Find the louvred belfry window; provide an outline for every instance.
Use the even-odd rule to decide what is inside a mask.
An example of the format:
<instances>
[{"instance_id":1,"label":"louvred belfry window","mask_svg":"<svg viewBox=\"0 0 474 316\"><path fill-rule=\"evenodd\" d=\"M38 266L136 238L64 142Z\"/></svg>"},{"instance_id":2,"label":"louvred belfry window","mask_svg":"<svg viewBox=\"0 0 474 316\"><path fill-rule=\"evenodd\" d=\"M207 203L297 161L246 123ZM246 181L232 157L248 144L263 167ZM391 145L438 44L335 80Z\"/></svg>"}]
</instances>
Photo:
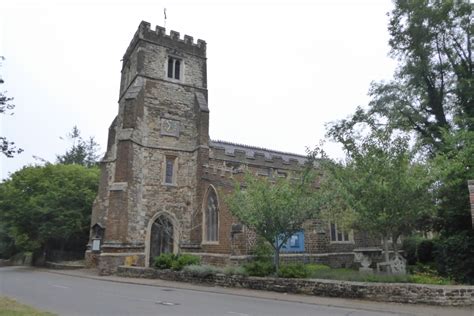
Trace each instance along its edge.
<instances>
[{"instance_id":1,"label":"louvred belfry window","mask_svg":"<svg viewBox=\"0 0 474 316\"><path fill-rule=\"evenodd\" d=\"M182 60L172 57L168 57L167 72L167 77L173 79L180 80L181 78Z\"/></svg>"}]
</instances>

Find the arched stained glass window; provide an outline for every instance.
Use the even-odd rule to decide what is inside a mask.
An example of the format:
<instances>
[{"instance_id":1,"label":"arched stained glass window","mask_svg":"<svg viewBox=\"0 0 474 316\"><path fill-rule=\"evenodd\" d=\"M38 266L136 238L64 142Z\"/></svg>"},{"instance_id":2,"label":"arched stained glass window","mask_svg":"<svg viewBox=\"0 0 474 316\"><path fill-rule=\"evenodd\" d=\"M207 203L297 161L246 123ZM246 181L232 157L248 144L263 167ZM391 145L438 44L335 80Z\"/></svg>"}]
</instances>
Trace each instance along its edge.
<instances>
[{"instance_id":1,"label":"arched stained glass window","mask_svg":"<svg viewBox=\"0 0 474 316\"><path fill-rule=\"evenodd\" d=\"M211 187L208 191L206 204L205 211L205 237L206 241L218 241L218 203L217 196L215 190Z\"/></svg>"}]
</instances>

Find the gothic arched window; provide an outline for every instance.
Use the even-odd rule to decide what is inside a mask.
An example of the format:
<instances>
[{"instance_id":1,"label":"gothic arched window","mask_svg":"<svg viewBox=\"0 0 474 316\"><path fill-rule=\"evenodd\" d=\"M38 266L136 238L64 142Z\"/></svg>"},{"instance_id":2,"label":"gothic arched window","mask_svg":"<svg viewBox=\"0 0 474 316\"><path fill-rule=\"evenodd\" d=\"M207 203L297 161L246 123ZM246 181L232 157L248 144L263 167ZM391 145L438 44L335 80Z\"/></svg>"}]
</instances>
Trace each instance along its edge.
<instances>
[{"instance_id":1,"label":"gothic arched window","mask_svg":"<svg viewBox=\"0 0 474 316\"><path fill-rule=\"evenodd\" d=\"M208 191L207 198L205 206L204 214L205 226L205 241L218 241L218 204L217 195L214 189L211 186Z\"/></svg>"}]
</instances>

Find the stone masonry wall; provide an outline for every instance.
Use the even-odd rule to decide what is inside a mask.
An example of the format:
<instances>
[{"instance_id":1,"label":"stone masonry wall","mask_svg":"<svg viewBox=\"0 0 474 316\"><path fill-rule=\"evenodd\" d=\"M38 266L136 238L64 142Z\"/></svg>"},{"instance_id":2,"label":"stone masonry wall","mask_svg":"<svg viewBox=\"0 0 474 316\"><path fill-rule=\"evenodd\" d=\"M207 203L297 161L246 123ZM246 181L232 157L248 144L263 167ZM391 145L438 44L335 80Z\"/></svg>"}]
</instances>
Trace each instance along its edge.
<instances>
[{"instance_id":1,"label":"stone masonry wall","mask_svg":"<svg viewBox=\"0 0 474 316\"><path fill-rule=\"evenodd\" d=\"M474 286L450 286L392 283L374 283L313 279L259 278L261 277L229 276L223 274L211 275L203 277L181 271L159 270L147 268L128 267L120 266L117 274L124 277L147 278L156 278L171 281L187 282L215 286L243 288L258 290L263 290L288 293L332 297L362 299L387 302L440 305L451 306L474 306Z\"/></svg>"}]
</instances>

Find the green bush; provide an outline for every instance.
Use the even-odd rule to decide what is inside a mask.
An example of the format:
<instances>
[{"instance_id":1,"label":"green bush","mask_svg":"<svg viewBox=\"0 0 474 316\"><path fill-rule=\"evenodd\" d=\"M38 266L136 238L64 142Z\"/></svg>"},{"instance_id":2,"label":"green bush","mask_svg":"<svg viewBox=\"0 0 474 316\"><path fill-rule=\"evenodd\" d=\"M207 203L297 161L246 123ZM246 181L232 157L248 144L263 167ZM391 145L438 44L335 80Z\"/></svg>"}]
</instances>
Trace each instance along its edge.
<instances>
[{"instance_id":1,"label":"green bush","mask_svg":"<svg viewBox=\"0 0 474 316\"><path fill-rule=\"evenodd\" d=\"M279 270L278 272L278 276L284 278L305 278L309 276L310 274L309 270L306 268L308 267L303 264L299 263L295 264L291 264L281 265Z\"/></svg>"},{"instance_id":2,"label":"green bush","mask_svg":"<svg viewBox=\"0 0 474 316\"><path fill-rule=\"evenodd\" d=\"M424 284L446 285L449 285L454 283L453 281L447 278L444 278L437 275L436 274L428 273L417 272L409 277L409 282L413 283Z\"/></svg>"},{"instance_id":3,"label":"green bush","mask_svg":"<svg viewBox=\"0 0 474 316\"><path fill-rule=\"evenodd\" d=\"M434 258L433 254L434 244L433 240L429 239L425 239L421 237L417 236L412 236L404 239L402 248L403 248L408 265L414 265L418 263L416 262L426 263L433 262Z\"/></svg>"},{"instance_id":4,"label":"green bush","mask_svg":"<svg viewBox=\"0 0 474 316\"><path fill-rule=\"evenodd\" d=\"M161 269L165 269L182 270L184 266L193 265L198 265L200 262L200 258L196 256L187 254L183 254L177 255L170 253L165 253L154 258L154 267Z\"/></svg>"},{"instance_id":5,"label":"green bush","mask_svg":"<svg viewBox=\"0 0 474 316\"><path fill-rule=\"evenodd\" d=\"M434 257L438 272L443 276L456 280L458 282L463 283L474 284L474 230L469 231L463 231L455 235L447 237L443 237L435 241L434 250Z\"/></svg>"},{"instance_id":6,"label":"green bush","mask_svg":"<svg viewBox=\"0 0 474 316\"><path fill-rule=\"evenodd\" d=\"M274 253L274 250L272 246L264 239L260 237L259 236L255 244L251 251L251 255L253 255L254 259L258 261L271 261Z\"/></svg>"},{"instance_id":7,"label":"green bush","mask_svg":"<svg viewBox=\"0 0 474 316\"><path fill-rule=\"evenodd\" d=\"M191 264L193 265L188 265L183 267L183 271L184 271L192 275L192 276L199 277L203 278L211 276L222 272L220 268L208 265L201 265Z\"/></svg>"},{"instance_id":8,"label":"green bush","mask_svg":"<svg viewBox=\"0 0 474 316\"><path fill-rule=\"evenodd\" d=\"M183 271L187 272L194 276L201 277L206 277L220 273L222 273L228 276L235 275L240 275L247 276L248 274L246 270L241 266L227 266L223 268L217 267L210 265L198 265L192 264L194 265L188 265L183 267Z\"/></svg>"},{"instance_id":9,"label":"green bush","mask_svg":"<svg viewBox=\"0 0 474 316\"><path fill-rule=\"evenodd\" d=\"M418 244L417 251L417 257L419 262L424 263L432 262L434 258L433 255L433 241L431 240L423 240Z\"/></svg>"},{"instance_id":10,"label":"green bush","mask_svg":"<svg viewBox=\"0 0 474 316\"><path fill-rule=\"evenodd\" d=\"M238 275L247 276L248 274L247 270L243 267L241 266L226 266L222 271L224 274L229 275Z\"/></svg>"},{"instance_id":11,"label":"green bush","mask_svg":"<svg viewBox=\"0 0 474 316\"><path fill-rule=\"evenodd\" d=\"M310 276L311 275L312 275L319 272L320 271L327 271L332 269L328 266L323 264L307 264L305 266Z\"/></svg>"},{"instance_id":12,"label":"green bush","mask_svg":"<svg viewBox=\"0 0 474 316\"><path fill-rule=\"evenodd\" d=\"M409 275L397 275L379 274L375 274L362 273L356 270L344 268L334 269L328 268L327 266L321 265L322 267L313 271L310 275L311 278L337 280L346 281L369 282L391 282L389 283L397 282L395 283L409 282Z\"/></svg>"},{"instance_id":13,"label":"green bush","mask_svg":"<svg viewBox=\"0 0 474 316\"><path fill-rule=\"evenodd\" d=\"M156 268L163 269L171 269L172 267L173 262L176 260L176 255L175 255L172 253L163 253L154 258L154 265Z\"/></svg>"},{"instance_id":14,"label":"green bush","mask_svg":"<svg viewBox=\"0 0 474 316\"><path fill-rule=\"evenodd\" d=\"M419 244L422 240L420 237L416 236L412 236L405 238L403 241L402 248L404 251L405 256L408 265L415 265L418 260L417 253L417 249Z\"/></svg>"},{"instance_id":15,"label":"green bush","mask_svg":"<svg viewBox=\"0 0 474 316\"><path fill-rule=\"evenodd\" d=\"M274 250L270 244L267 241L260 237L258 237L256 243L252 249L251 253L253 257L253 260L243 265L246 274L252 276L258 276L262 277L270 275L275 272L275 268L272 261L272 255L274 254Z\"/></svg>"},{"instance_id":16,"label":"green bush","mask_svg":"<svg viewBox=\"0 0 474 316\"><path fill-rule=\"evenodd\" d=\"M253 276L258 276L262 277L270 275L274 273L275 272L275 268L272 262L268 260L254 260L254 261L244 264L244 268L248 274L248 275Z\"/></svg>"},{"instance_id":17,"label":"green bush","mask_svg":"<svg viewBox=\"0 0 474 316\"><path fill-rule=\"evenodd\" d=\"M199 265L200 263L200 258L196 256L188 254L184 254L176 256L176 258L172 263L172 264L171 268L175 270L182 270L184 266L195 265Z\"/></svg>"}]
</instances>

